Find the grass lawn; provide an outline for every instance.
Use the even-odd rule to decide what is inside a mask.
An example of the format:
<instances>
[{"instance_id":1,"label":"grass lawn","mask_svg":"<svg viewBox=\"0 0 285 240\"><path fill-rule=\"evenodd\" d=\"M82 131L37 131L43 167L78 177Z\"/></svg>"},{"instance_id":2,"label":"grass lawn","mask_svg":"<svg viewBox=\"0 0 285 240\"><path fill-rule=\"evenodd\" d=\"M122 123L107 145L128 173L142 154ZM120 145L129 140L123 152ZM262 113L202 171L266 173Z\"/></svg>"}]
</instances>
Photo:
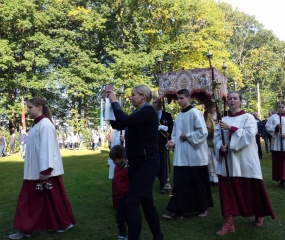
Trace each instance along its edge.
<instances>
[{"instance_id":1,"label":"grass lawn","mask_svg":"<svg viewBox=\"0 0 285 240\"><path fill-rule=\"evenodd\" d=\"M111 183L108 179L108 174L107 159L108 153L107 149L102 149L98 151L84 150L62 150L65 173L63 177L66 191L72 206L77 223L75 227L69 231L64 233L57 233L46 231L35 233L31 239L38 240L86 240L90 239L95 240L108 240L117 239L118 232L114 217L115 212L112 207L111 188ZM253 218L249 218L235 217L235 223L236 231L221 238L235 240L241 239L256 240L285 240L285 188L276 187L276 182L271 181L271 165L270 154L266 153L261 161L264 180L276 217L275 221L268 217L265 218L265 226L261 228L253 227ZM0 158L0 239L8 239L8 234L13 232L13 220L18 196L22 182L23 168L23 161L20 160L19 153L8 157ZM215 232L220 229L222 223L218 195L218 186L213 186L212 191L215 206L210 209L209 217L201 218L194 216L187 217L181 220L165 220L161 218L161 226L165 236L165 240L206 240L219 239L219 237L215 236ZM159 184L157 180L154 185L154 196L157 209L160 216L164 213L169 198L168 194L160 195L158 189ZM152 240L148 227L144 220L143 225L142 234L143 240Z\"/></svg>"}]
</instances>

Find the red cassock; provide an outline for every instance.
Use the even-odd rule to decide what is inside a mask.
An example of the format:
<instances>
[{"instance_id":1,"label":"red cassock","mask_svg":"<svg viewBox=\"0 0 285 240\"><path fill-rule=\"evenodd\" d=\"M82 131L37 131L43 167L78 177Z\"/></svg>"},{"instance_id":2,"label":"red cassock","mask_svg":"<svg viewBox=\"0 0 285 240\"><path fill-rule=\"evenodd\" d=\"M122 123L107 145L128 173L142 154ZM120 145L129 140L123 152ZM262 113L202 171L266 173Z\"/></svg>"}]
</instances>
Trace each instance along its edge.
<instances>
[{"instance_id":1,"label":"red cassock","mask_svg":"<svg viewBox=\"0 0 285 240\"><path fill-rule=\"evenodd\" d=\"M19 196L14 220L14 229L28 232L32 232L42 230L54 230L65 229L72 223L74 226L75 222L73 213L68 199L64 189L63 181L61 176L55 176L50 178L49 178L48 182L52 184L52 189L47 189L39 190L35 189L36 185L39 181L37 180L24 180L22 186Z\"/></svg>"},{"instance_id":2,"label":"red cassock","mask_svg":"<svg viewBox=\"0 0 285 240\"><path fill-rule=\"evenodd\" d=\"M224 216L231 216L229 215L238 216L249 217L254 216L258 217L271 216L272 219L276 219L269 199L265 188L263 180L259 179L248 178L234 177L229 177L229 179L218 174L219 182L218 181L219 188L220 202L222 214Z\"/></svg>"}]
</instances>

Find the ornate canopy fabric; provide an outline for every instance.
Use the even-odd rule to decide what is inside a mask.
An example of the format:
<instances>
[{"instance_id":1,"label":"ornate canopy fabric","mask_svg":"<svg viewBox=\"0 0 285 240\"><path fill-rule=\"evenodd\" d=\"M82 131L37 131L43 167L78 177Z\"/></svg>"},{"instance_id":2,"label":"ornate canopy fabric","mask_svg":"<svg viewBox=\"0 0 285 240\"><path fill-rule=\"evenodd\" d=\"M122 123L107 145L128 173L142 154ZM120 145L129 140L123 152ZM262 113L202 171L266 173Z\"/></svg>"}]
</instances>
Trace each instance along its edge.
<instances>
[{"instance_id":1,"label":"ornate canopy fabric","mask_svg":"<svg viewBox=\"0 0 285 240\"><path fill-rule=\"evenodd\" d=\"M185 88L189 90L192 98L197 100L202 103L209 99L213 99L214 98L212 82L212 75L214 75L214 79L218 81L220 84L219 88L221 97L224 101L227 99L227 78L217 70L214 68L202 68L200 69L188 70L184 70L175 72L161 73L158 74L159 88L158 93L160 98L167 98L168 102L172 102L170 101L178 98L176 95L178 90Z\"/></svg>"}]
</instances>

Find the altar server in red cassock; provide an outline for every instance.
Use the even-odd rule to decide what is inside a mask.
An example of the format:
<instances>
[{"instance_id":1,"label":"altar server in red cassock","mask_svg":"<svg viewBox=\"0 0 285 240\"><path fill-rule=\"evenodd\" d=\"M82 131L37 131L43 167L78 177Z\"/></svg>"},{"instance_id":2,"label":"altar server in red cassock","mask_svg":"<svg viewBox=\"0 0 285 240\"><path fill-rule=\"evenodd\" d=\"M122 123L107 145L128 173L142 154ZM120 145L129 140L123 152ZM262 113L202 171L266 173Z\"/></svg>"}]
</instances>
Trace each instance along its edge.
<instances>
[{"instance_id":1,"label":"altar server in red cassock","mask_svg":"<svg viewBox=\"0 0 285 240\"><path fill-rule=\"evenodd\" d=\"M285 139L285 102L281 101L278 106L278 113L274 114L268 119L266 124L265 126L266 130L271 136L271 150L270 148L272 155L272 179L273 181L277 181L279 182L279 186L284 186L285 178L285 142L284 137Z\"/></svg>"},{"instance_id":2,"label":"altar server in red cassock","mask_svg":"<svg viewBox=\"0 0 285 240\"><path fill-rule=\"evenodd\" d=\"M14 224L15 233L9 235L9 239L19 239L31 236L33 232L43 230L54 230L59 232L63 232L71 228L75 225L75 221L69 201L65 192L61 175L64 173L63 166L56 134L55 126L52 121L52 116L48 107L42 99L35 97L27 102L29 116L35 121L29 131L26 148L26 152L24 166L24 175L22 187L19 196L15 215Z\"/></svg>"},{"instance_id":3,"label":"altar server in red cassock","mask_svg":"<svg viewBox=\"0 0 285 240\"><path fill-rule=\"evenodd\" d=\"M235 230L233 217L238 216L248 217L255 216L254 225L257 227L263 227L264 216L270 216L273 220L275 217L263 181L260 163L255 136L258 130L255 118L252 115L245 112L240 108L242 100L242 96L238 92L229 93L228 100L228 105L230 109L227 116L223 117L218 126L215 128L213 141L215 149L216 158L219 162L217 168L220 202L223 219L223 224L221 229L215 233L219 236L223 236ZM224 136L224 143L222 133Z\"/></svg>"}]
</instances>

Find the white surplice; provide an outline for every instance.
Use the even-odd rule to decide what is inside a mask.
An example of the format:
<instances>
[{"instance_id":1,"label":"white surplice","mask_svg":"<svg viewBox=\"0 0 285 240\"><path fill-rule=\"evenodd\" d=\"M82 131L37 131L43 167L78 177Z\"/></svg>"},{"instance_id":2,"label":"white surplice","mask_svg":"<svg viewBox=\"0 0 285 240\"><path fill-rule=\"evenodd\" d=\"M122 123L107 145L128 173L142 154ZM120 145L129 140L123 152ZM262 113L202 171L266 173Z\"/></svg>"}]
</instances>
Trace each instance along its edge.
<instances>
[{"instance_id":1,"label":"white surplice","mask_svg":"<svg viewBox=\"0 0 285 240\"><path fill-rule=\"evenodd\" d=\"M231 136L231 139L229 139L229 131L224 129L225 142L228 146L229 150L227 154L228 165L229 171L229 176L234 177L242 177L249 178L262 179L262 176L260 163L255 136L257 132L257 126L255 118L250 114L245 113L245 114L230 117L230 116L223 117L222 121L227 123L231 126L238 128ZM215 152L217 160L221 159L220 160L217 167L217 174L224 176L226 176L226 171L224 158L219 155L219 150L222 144L222 140L221 136L220 125L218 124L214 132L214 138L213 140Z\"/></svg>"},{"instance_id":2,"label":"white surplice","mask_svg":"<svg viewBox=\"0 0 285 240\"><path fill-rule=\"evenodd\" d=\"M24 167L24 180L35 180L39 179L39 173L50 168L54 169L53 170L50 176L58 176L64 173L61 155L60 154L59 146L56 134L56 131L54 126L48 118L44 118L36 124L30 128L26 144L26 149Z\"/></svg>"},{"instance_id":3,"label":"white surplice","mask_svg":"<svg viewBox=\"0 0 285 240\"><path fill-rule=\"evenodd\" d=\"M195 108L193 108L186 112L179 112L175 119L172 133L171 137L175 144L173 164L175 166L203 166L208 165L208 155L207 151L208 147L206 139L208 134L204 118L201 112ZM185 132L188 141L180 141L180 135Z\"/></svg>"}]
</instances>

